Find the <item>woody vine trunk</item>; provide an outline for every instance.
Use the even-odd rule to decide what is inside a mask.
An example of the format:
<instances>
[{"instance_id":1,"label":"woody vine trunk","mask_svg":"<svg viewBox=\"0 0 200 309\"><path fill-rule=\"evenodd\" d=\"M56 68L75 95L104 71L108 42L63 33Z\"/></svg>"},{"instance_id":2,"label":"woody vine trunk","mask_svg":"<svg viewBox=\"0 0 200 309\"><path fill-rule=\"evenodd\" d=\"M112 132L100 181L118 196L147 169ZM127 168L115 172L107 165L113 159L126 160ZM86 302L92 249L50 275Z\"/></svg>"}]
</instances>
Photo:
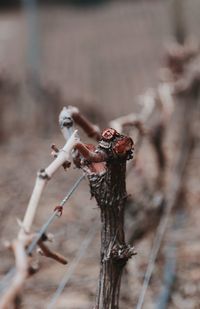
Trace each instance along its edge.
<instances>
[{"instance_id":1,"label":"woody vine trunk","mask_svg":"<svg viewBox=\"0 0 200 309\"><path fill-rule=\"evenodd\" d=\"M77 154L75 160L75 164L79 167L83 168L87 173L90 184L91 194L95 197L101 212L101 260L99 280L95 309L119 309L119 298L121 278L124 266L129 258L134 254L134 250L126 244L124 232L124 210L127 197L125 175L126 177L126 161L132 158L133 142L131 138L120 134L115 129L105 129L101 135L97 147L90 145L80 143L76 145Z\"/></svg>"},{"instance_id":2,"label":"woody vine trunk","mask_svg":"<svg viewBox=\"0 0 200 309\"><path fill-rule=\"evenodd\" d=\"M124 232L124 209L127 196L125 179L126 169L126 158L114 158L116 159L109 160L106 165L106 172L102 175L94 174L96 175L89 176L91 191L92 195L95 197L101 212L101 261L98 288L95 309L119 309L119 299L121 278L124 266L129 258L134 254L134 250L126 244Z\"/></svg>"}]
</instances>

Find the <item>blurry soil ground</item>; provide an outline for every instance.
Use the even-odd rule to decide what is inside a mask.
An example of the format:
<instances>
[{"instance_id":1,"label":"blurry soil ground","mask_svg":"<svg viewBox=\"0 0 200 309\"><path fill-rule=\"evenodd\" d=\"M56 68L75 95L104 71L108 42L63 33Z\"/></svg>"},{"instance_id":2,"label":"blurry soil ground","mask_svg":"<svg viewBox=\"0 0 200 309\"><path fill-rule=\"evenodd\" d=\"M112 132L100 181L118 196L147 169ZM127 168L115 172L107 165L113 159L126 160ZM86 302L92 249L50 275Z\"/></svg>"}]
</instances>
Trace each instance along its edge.
<instances>
[{"instance_id":1,"label":"blurry soil ground","mask_svg":"<svg viewBox=\"0 0 200 309\"><path fill-rule=\"evenodd\" d=\"M149 1L141 4L129 2L125 5L119 2L97 10L77 11L71 8L56 7L41 11L41 30L45 39L41 42L42 60L42 79L52 82L60 87L64 98L69 102L80 98L87 102L96 102L92 107L102 113L103 122L129 112L135 109L134 97L142 93L146 88L154 86L157 82L156 75L163 49L163 42L170 32L169 20L166 11L169 6L158 1ZM68 257L68 265L62 266L46 258L39 257L41 271L28 281L25 290L22 308L40 309L45 308L62 277L78 251L90 226L96 224L97 230L92 242L80 262L58 302L56 308L78 309L91 308L94 303L99 267L99 211L94 200L91 200L87 182L86 180L71 198L62 216L49 229L55 236L54 248ZM22 219L34 184L37 170L51 162L49 146L54 142L61 147L63 143L62 135L57 133L48 138L39 137L27 134L16 135L0 147L0 186L1 190L0 203L0 222L1 244L0 275L5 274L13 264L13 257L3 248L3 240L12 239L18 231L16 217ZM165 248L171 240L177 239L177 268L176 279L169 309L200 309L200 248L199 243L200 231L199 227L200 211L198 206L200 199L199 176L200 172L199 163L200 148L198 144L191 159L188 177L188 190L185 221L182 227L176 231L168 233L148 290L144 308L148 309L155 308L155 304L163 279L164 254ZM0 40L5 43L1 45L1 67L15 80L22 82L25 78L26 65L23 63L26 56L24 49L26 32L25 19L23 13L5 13L1 15ZM143 240L135 244L138 255L128 262L126 277L123 281L121 303L121 309L134 309L140 290L152 243L154 231ZM49 183L43 196L34 226L35 230L40 227L77 178L81 172L71 169L67 172L61 169ZM176 137L177 113L172 120L165 148L171 162L177 149ZM146 141L141 152L145 158L145 169L149 176L149 184L155 179L155 163L150 145ZM15 113L10 119L11 126L13 119L21 117L20 98L26 98L23 91L12 105L10 111ZM134 171L127 179L127 192L133 195L138 191L136 177ZM193 33L198 30L194 17L189 27ZM10 38L3 38L4 32L2 27L7 27ZM188 10L190 18L195 11ZM89 108L82 103L85 111Z\"/></svg>"}]
</instances>

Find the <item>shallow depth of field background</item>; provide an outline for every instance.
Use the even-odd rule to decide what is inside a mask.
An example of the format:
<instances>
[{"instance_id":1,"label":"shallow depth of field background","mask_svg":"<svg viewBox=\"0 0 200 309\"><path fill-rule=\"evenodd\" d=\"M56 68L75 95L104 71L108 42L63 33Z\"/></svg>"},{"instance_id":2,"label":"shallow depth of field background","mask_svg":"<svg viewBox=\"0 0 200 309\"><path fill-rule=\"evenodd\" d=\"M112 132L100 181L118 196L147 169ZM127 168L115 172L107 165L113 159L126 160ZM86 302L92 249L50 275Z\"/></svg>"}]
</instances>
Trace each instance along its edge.
<instances>
[{"instance_id":1,"label":"shallow depth of field background","mask_svg":"<svg viewBox=\"0 0 200 309\"><path fill-rule=\"evenodd\" d=\"M138 109L137 97L158 83L159 68L162 66L166 43L174 39L172 1L152 0L133 0L99 1L92 5L75 4L71 1L43 1L25 0L14 4L6 5L0 0L0 158L1 162L0 175L0 233L1 237L0 250L0 276L6 273L14 262L12 254L4 249L3 242L14 238L18 230L16 218L22 219L34 184L37 170L48 165L51 161L50 152L50 145L54 143L61 147L65 141L59 131L58 116L61 108L66 105L76 105L89 119L105 128L110 120ZM46 307L59 282L75 256L91 224L98 224L99 211L94 200L90 200L90 192L86 181L71 199L62 217L50 227L49 232L55 234L54 247L67 256L69 264L65 267L40 256L41 271L28 281L24 293L22 308L40 309ZM197 206L199 201L198 175L199 151L191 169L191 194L188 207L193 207L189 210L185 229L179 232L180 244L179 250L177 278L169 308L193 309L200 308L200 247L198 241L200 235L199 226L200 212ZM57 308L78 309L91 308L94 302L99 268L99 230L97 230L92 242L82 258L57 304ZM128 275L122 287L121 309L133 309L139 294L153 237L153 232L135 245L138 255L128 263ZM60 170L48 185L43 196L34 226L37 231L77 178L81 171L71 169L66 172ZM186 29L189 35L200 39L200 0L185 0ZM154 308L162 283L163 261L161 256L150 285L144 307L146 309ZM154 176L154 163L150 152L146 164L151 180ZM134 195L134 187L131 175L127 182L128 193ZM87 140L83 133L82 138Z\"/></svg>"}]
</instances>

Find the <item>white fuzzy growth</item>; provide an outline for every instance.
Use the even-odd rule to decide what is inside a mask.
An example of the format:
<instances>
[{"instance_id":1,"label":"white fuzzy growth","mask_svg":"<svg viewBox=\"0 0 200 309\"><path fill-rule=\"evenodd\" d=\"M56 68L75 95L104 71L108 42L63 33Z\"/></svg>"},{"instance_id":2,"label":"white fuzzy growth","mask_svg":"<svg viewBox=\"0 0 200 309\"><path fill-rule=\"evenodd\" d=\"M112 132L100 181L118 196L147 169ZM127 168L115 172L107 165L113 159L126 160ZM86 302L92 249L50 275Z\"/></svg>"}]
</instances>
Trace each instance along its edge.
<instances>
[{"instance_id":1,"label":"white fuzzy growth","mask_svg":"<svg viewBox=\"0 0 200 309\"><path fill-rule=\"evenodd\" d=\"M59 122L61 129L61 131L66 141L67 140L68 140L72 134L74 130L73 124L72 127L68 128L64 126L63 125L66 119L67 119L71 118L73 122L73 114L75 113L79 113L79 112L78 108L71 106L67 106L69 107L63 107L62 111L60 113L59 118Z\"/></svg>"},{"instance_id":2,"label":"white fuzzy growth","mask_svg":"<svg viewBox=\"0 0 200 309\"><path fill-rule=\"evenodd\" d=\"M70 117L72 117L74 113L79 113L79 109L73 106L69 106L67 107L63 107L62 111L60 112L59 119L59 123L63 122L64 119Z\"/></svg>"}]
</instances>

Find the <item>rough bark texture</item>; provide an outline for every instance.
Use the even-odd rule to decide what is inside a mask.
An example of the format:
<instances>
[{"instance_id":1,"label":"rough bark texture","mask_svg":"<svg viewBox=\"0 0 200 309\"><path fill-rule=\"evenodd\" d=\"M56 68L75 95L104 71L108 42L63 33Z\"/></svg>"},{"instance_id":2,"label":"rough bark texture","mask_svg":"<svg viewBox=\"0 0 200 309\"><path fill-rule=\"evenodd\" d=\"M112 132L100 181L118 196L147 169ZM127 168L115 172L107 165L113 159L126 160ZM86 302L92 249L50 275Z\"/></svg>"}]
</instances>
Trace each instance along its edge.
<instances>
[{"instance_id":1,"label":"rough bark texture","mask_svg":"<svg viewBox=\"0 0 200 309\"><path fill-rule=\"evenodd\" d=\"M124 232L124 212L125 202L127 197L125 180L126 166L126 158L118 158L108 161L106 171L103 175L94 175L89 177L91 190L92 194L96 199L101 211L101 220L102 224L101 231L101 264L98 289L95 309L115 309L119 308L119 297L121 278L123 269L128 259L134 254L134 250L126 244Z\"/></svg>"},{"instance_id":2,"label":"rough bark texture","mask_svg":"<svg viewBox=\"0 0 200 309\"><path fill-rule=\"evenodd\" d=\"M97 147L90 145L86 145L79 143L76 148L77 153L74 159L76 166L82 168L88 176L92 196L94 196L101 211L101 261L98 290L95 309L119 309L119 297L121 278L123 269L128 259L135 253L133 249L126 244L124 232L124 209L127 196L125 179L126 175L126 161L132 157L133 146L133 142L131 138L118 133L115 129L110 128L104 130L100 137Z\"/></svg>"}]
</instances>

